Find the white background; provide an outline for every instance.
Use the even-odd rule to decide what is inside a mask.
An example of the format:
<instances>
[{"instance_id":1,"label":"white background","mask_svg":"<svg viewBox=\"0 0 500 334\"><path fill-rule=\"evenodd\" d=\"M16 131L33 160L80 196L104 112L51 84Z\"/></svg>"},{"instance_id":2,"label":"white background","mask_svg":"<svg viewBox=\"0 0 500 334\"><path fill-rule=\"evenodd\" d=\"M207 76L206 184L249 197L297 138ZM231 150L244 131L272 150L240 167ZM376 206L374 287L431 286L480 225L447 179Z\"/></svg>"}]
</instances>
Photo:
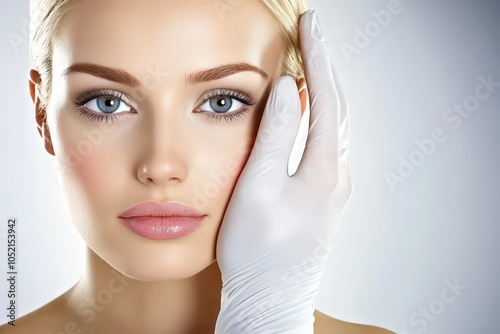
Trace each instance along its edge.
<instances>
[{"instance_id":1,"label":"white background","mask_svg":"<svg viewBox=\"0 0 500 334\"><path fill-rule=\"evenodd\" d=\"M495 241L500 231L498 213L500 154L498 147L500 134L500 87L455 129L442 118L454 104L461 104L473 95L480 76L500 82L500 4L494 1L402 0L386 26L381 28L371 13L389 9L388 1L335 0L325 1L310 1L311 7L316 9L332 51L332 59L351 109L351 147L350 162L355 191L336 239L333 253L317 299L317 308L330 315L348 321L377 325L402 333L494 334L499 332L500 296L500 245ZM82 270L83 244L68 218L50 157L44 150L34 122L34 113L28 92L28 1L3 0L0 15L0 47L1 51L0 108L0 268L6 268L6 223L8 217L18 217L18 317L45 304L65 291L77 281ZM416 142L431 138L433 130L443 129L446 140L435 147L404 181L391 188L385 177L386 172L397 173L401 160L418 156ZM7 285L0 273L0 309L5 310ZM357 32L366 28L371 35L362 45ZM456 293L446 290L448 284L456 281L463 288ZM359 49L350 57L343 51L349 45ZM7 322L0 310L0 322ZM428 308L427 320L422 314Z\"/></svg>"}]
</instances>

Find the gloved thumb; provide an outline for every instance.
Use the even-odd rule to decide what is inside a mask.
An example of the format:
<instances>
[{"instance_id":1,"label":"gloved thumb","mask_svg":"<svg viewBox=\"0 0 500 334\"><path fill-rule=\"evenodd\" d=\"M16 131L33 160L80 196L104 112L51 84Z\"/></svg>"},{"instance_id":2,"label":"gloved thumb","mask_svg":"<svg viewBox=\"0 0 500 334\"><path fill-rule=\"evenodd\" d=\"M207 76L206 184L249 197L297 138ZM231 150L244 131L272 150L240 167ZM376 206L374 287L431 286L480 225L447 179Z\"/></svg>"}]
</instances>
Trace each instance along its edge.
<instances>
[{"instance_id":1,"label":"gloved thumb","mask_svg":"<svg viewBox=\"0 0 500 334\"><path fill-rule=\"evenodd\" d=\"M276 81L268 99L260 124L256 140L248 160L247 164L250 170L258 171L258 175L263 176L270 176L274 177L277 174L283 176L287 176L288 160L300 125L301 117L301 104L298 90L296 82L289 76L283 76Z\"/></svg>"}]
</instances>

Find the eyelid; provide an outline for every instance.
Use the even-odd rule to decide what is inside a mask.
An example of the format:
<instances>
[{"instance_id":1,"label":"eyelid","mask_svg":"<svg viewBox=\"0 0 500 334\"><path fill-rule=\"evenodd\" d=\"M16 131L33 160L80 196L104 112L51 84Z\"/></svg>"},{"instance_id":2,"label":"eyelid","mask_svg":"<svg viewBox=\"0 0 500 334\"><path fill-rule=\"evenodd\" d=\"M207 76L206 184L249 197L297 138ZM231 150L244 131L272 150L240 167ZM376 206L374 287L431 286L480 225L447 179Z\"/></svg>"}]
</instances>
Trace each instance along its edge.
<instances>
[{"instance_id":1,"label":"eyelid","mask_svg":"<svg viewBox=\"0 0 500 334\"><path fill-rule=\"evenodd\" d=\"M245 104L251 106L257 103L258 100L251 94L237 89L223 88L218 88L216 89L212 89L204 92L200 98L200 102L198 104L198 108L209 99L220 96L228 96L236 99Z\"/></svg>"},{"instance_id":2,"label":"eyelid","mask_svg":"<svg viewBox=\"0 0 500 334\"><path fill-rule=\"evenodd\" d=\"M221 88L209 90L204 92L200 98L201 102L197 103L196 112L202 114L207 118L211 120L215 121L219 123L223 121L229 124L242 118L251 110L249 107L255 105L258 101L252 94L243 92L243 91L235 89ZM200 110L201 106L208 102L209 99L221 96L226 96L239 101L243 106L239 110L225 113L219 113Z\"/></svg>"},{"instance_id":3,"label":"eyelid","mask_svg":"<svg viewBox=\"0 0 500 334\"><path fill-rule=\"evenodd\" d=\"M244 107L239 111L225 114L219 114L215 113L205 112L207 118L214 120L218 122L224 121L228 124L229 124L239 119L244 118L245 115L249 112L250 112L250 108Z\"/></svg>"},{"instance_id":4,"label":"eyelid","mask_svg":"<svg viewBox=\"0 0 500 334\"><path fill-rule=\"evenodd\" d=\"M96 89L92 89L84 92L76 96L74 100L75 105L79 106L83 106L87 103L94 99L104 96L111 96L120 100L131 108L135 110L136 108L135 104L127 96L127 95L120 91L113 89L107 89L100 88Z\"/></svg>"}]
</instances>

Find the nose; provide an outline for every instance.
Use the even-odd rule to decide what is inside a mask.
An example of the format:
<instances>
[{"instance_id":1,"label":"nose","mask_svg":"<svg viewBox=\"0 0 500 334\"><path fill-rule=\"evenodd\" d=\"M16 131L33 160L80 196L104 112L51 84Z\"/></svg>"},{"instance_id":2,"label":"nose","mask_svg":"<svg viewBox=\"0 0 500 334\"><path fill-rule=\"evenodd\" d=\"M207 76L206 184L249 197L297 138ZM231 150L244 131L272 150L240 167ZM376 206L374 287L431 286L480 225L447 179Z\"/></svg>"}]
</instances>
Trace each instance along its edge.
<instances>
[{"instance_id":1,"label":"nose","mask_svg":"<svg viewBox=\"0 0 500 334\"><path fill-rule=\"evenodd\" d=\"M151 126L144 129L143 142L140 146L142 152L140 161L137 170L137 177L140 182L146 185L152 185L165 186L169 184L176 184L181 183L186 179L188 168L185 153L186 149L182 144L183 142L179 136L182 130L174 124L166 124L166 120L157 120L152 122Z\"/></svg>"}]
</instances>

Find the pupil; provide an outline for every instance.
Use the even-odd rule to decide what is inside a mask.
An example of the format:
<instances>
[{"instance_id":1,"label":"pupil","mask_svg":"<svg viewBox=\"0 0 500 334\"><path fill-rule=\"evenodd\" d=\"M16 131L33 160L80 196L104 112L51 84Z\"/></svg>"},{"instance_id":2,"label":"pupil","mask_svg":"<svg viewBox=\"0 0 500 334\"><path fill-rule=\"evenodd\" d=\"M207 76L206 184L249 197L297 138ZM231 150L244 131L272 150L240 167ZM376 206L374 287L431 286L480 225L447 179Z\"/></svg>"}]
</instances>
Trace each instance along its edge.
<instances>
[{"instance_id":1,"label":"pupil","mask_svg":"<svg viewBox=\"0 0 500 334\"><path fill-rule=\"evenodd\" d=\"M221 106L225 106L226 104L226 100L222 99L219 99L218 101L218 105Z\"/></svg>"}]
</instances>

